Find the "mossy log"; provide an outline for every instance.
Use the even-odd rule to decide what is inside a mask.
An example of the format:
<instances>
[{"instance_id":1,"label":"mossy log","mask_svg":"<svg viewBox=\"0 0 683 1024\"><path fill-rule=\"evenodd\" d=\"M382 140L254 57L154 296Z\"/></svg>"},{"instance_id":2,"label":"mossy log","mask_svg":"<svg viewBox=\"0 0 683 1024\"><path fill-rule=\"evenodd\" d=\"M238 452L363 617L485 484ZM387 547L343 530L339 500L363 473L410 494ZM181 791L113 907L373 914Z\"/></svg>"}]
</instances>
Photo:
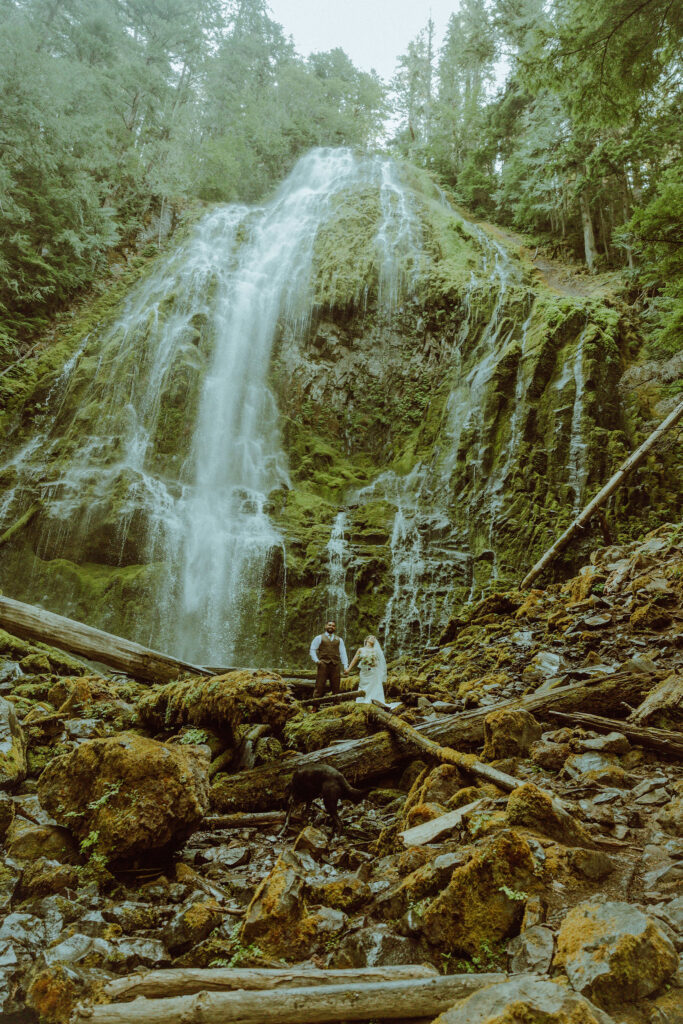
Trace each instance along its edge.
<instances>
[{"instance_id":1,"label":"mossy log","mask_svg":"<svg viewBox=\"0 0 683 1024\"><path fill-rule=\"evenodd\" d=\"M455 765L476 776L494 784L506 791L511 792L522 784L520 780L476 759L472 754L464 754L430 739L395 715L374 703L368 707L368 714L410 744L442 762Z\"/></svg>"},{"instance_id":2,"label":"mossy log","mask_svg":"<svg viewBox=\"0 0 683 1024\"><path fill-rule=\"evenodd\" d=\"M405 965L348 969L325 969L306 967L296 967L284 969L260 968L183 968L154 970L112 980L103 988L103 996L109 1000L125 1000L142 997L155 998L188 995L203 991L262 990L341 984L349 981L362 983L429 978L439 973L431 965L409 964Z\"/></svg>"},{"instance_id":3,"label":"mossy log","mask_svg":"<svg viewBox=\"0 0 683 1024\"><path fill-rule=\"evenodd\" d=\"M567 714L562 712L550 711L550 715L563 721L584 725L599 732L619 732L638 745L659 751L676 757L683 758L683 733L677 731L633 725L627 722L584 713Z\"/></svg>"},{"instance_id":4,"label":"mossy log","mask_svg":"<svg viewBox=\"0 0 683 1024\"><path fill-rule=\"evenodd\" d=\"M217 776L211 790L212 808L216 811L227 812L267 810L284 803L287 784L297 769L322 763L331 765L340 770L352 784L383 774L414 754L414 746L386 731L367 737L338 743L330 747L288 757L274 766L269 765L235 774ZM637 704L664 674L641 674L622 672L585 683L576 683L555 689L541 695L531 695L482 708L475 709L424 724L417 731L440 744L460 747L477 746L484 740L484 720L492 711L501 709L526 710L540 718L548 710L609 712L619 707L624 700Z\"/></svg>"},{"instance_id":5,"label":"mossy log","mask_svg":"<svg viewBox=\"0 0 683 1024\"><path fill-rule=\"evenodd\" d=\"M359 983L358 971L355 978L343 984L310 986L260 991L245 990L214 992L203 991L192 995L157 999L139 998L126 1003L77 1007L72 1017L72 1024L161 1024L245 1024L314 1024L321 1021L366 1021L373 1018L398 1020L418 1016L431 1018L482 987L507 980L506 974L452 975L394 981Z\"/></svg>"},{"instance_id":6,"label":"mossy log","mask_svg":"<svg viewBox=\"0 0 683 1024\"><path fill-rule=\"evenodd\" d=\"M341 703L349 701L354 701L359 697L365 696L365 691L361 689L355 689L350 691L342 692L335 694L328 694L322 697L307 699L300 702L302 706L313 705L327 705Z\"/></svg>"},{"instance_id":7,"label":"mossy log","mask_svg":"<svg viewBox=\"0 0 683 1024\"><path fill-rule=\"evenodd\" d=\"M27 510L0 536L0 547L11 539L11 538L28 524L41 507L41 502L36 502Z\"/></svg>"},{"instance_id":8,"label":"mossy log","mask_svg":"<svg viewBox=\"0 0 683 1024\"><path fill-rule=\"evenodd\" d=\"M28 604L0 596L0 626L19 638L41 641L63 650L78 654L116 669L138 679L155 682L167 682L187 673L203 674L203 669L125 639L76 621Z\"/></svg>"}]
</instances>

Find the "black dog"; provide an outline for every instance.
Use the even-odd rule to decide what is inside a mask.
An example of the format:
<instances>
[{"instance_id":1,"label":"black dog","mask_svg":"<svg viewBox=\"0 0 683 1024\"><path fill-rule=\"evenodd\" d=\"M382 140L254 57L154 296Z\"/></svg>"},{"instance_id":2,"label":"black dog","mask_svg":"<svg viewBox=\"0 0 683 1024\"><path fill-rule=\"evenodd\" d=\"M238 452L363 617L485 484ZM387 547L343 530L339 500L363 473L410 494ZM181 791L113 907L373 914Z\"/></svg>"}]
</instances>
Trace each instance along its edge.
<instances>
[{"instance_id":1,"label":"black dog","mask_svg":"<svg viewBox=\"0 0 683 1024\"><path fill-rule=\"evenodd\" d=\"M331 818L335 831L340 834L343 829L337 811L337 802L345 798L357 803L366 795L364 791L353 787L348 783L343 774L333 767L325 764L297 770L294 774L288 788L289 800L286 819L280 834L286 831L294 804L304 802L308 813L312 801L318 797L322 797L325 808Z\"/></svg>"}]
</instances>

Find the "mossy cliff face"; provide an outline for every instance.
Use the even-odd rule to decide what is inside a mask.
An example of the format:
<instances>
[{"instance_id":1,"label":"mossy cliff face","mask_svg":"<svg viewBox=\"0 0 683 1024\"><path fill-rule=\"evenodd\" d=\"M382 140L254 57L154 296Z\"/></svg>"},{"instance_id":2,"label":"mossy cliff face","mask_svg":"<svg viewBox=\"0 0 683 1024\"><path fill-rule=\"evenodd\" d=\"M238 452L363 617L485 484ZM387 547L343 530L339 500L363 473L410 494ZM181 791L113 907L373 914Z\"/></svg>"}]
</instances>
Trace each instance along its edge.
<instances>
[{"instance_id":1,"label":"mossy cliff face","mask_svg":"<svg viewBox=\"0 0 683 1024\"><path fill-rule=\"evenodd\" d=\"M325 616L336 615L351 647L368 632L380 633L390 654L429 643L461 603L516 581L641 438L638 408L624 402L617 384L636 347L615 309L595 300L560 295L539 283L503 245L456 213L420 171L381 165L381 184L366 174L333 193L317 228L310 256L310 287L283 301L267 373L268 394L276 400L279 422L270 444L285 466L264 507L274 537L240 582L240 599L224 612L235 621L228 657L257 664L299 663ZM192 488L199 408L217 342L215 306L223 292L215 248L232 231L229 261L238 261L258 225L254 215L229 209L215 213L200 273L191 273L182 248L137 285L123 305L77 327L17 376L2 419L9 440L0 470L0 585L5 592L157 646L176 647L180 555L188 526L180 523L179 505ZM620 490L608 514L620 537L676 515L682 501L672 452ZM584 554L579 547L555 571L562 572Z\"/></svg>"}]
</instances>

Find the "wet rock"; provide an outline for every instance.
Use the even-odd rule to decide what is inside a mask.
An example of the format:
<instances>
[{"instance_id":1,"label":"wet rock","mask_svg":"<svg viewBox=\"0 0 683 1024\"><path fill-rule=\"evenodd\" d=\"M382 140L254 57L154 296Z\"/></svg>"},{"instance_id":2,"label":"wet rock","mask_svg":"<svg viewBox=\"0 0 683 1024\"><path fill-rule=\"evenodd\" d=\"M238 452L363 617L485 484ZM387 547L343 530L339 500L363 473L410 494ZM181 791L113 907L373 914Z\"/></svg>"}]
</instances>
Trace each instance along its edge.
<instances>
[{"instance_id":1,"label":"wet rock","mask_svg":"<svg viewBox=\"0 0 683 1024\"><path fill-rule=\"evenodd\" d=\"M425 949L419 941L409 936L396 935L387 925L379 925L364 927L345 936L337 948L330 956L329 966L337 968L357 968L420 963L425 957Z\"/></svg>"},{"instance_id":2,"label":"wet rock","mask_svg":"<svg viewBox=\"0 0 683 1024\"><path fill-rule=\"evenodd\" d=\"M320 830L312 826L306 826L298 835L293 848L296 851L307 852L316 860L320 860L328 850L329 846L329 840L326 834Z\"/></svg>"},{"instance_id":3,"label":"wet rock","mask_svg":"<svg viewBox=\"0 0 683 1024\"><path fill-rule=\"evenodd\" d=\"M481 989L436 1018L433 1024L515 1024L568 1024L614 1024L612 1018L585 998L555 982L524 975L500 984Z\"/></svg>"},{"instance_id":4,"label":"wet rock","mask_svg":"<svg viewBox=\"0 0 683 1024\"><path fill-rule=\"evenodd\" d=\"M509 824L526 827L569 845L593 846L593 841L584 826L565 810L558 801L532 783L525 783L509 794L506 815Z\"/></svg>"},{"instance_id":5,"label":"wet rock","mask_svg":"<svg viewBox=\"0 0 683 1024\"><path fill-rule=\"evenodd\" d=\"M67 1024L79 994L79 986L73 972L61 964L38 971L31 980L27 990L26 1001L27 1007L35 1012L41 1022L48 1024Z\"/></svg>"},{"instance_id":6,"label":"wet rock","mask_svg":"<svg viewBox=\"0 0 683 1024\"><path fill-rule=\"evenodd\" d=\"M494 760L510 757L523 757L527 755L532 744L541 737L541 728L532 715L525 711L507 710L500 710L487 715L484 723L485 735L485 744L483 754L484 760Z\"/></svg>"},{"instance_id":7,"label":"wet rock","mask_svg":"<svg viewBox=\"0 0 683 1024\"><path fill-rule=\"evenodd\" d=\"M40 858L25 867L21 875L20 886L20 893L22 897L45 896L77 888L79 881L78 869L74 866L61 864L57 861Z\"/></svg>"},{"instance_id":8,"label":"wet rock","mask_svg":"<svg viewBox=\"0 0 683 1024\"><path fill-rule=\"evenodd\" d=\"M15 805L12 799L5 792L0 792L0 842L4 841L8 831L12 825L15 815Z\"/></svg>"},{"instance_id":9,"label":"wet rock","mask_svg":"<svg viewBox=\"0 0 683 1024\"><path fill-rule=\"evenodd\" d=\"M0 697L0 788L13 788L26 777L27 767L25 738L12 703Z\"/></svg>"},{"instance_id":10,"label":"wet rock","mask_svg":"<svg viewBox=\"0 0 683 1024\"><path fill-rule=\"evenodd\" d=\"M299 854L285 850L278 859L270 873L259 885L247 910L240 932L240 940L245 945L256 943L264 951L275 956L294 957L308 949L312 938L310 930L302 929L302 922L305 915L303 896L305 885L305 878Z\"/></svg>"},{"instance_id":11,"label":"wet rock","mask_svg":"<svg viewBox=\"0 0 683 1024\"><path fill-rule=\"evenodd\" d=\"M656 992L677 969L678 959L674 946L655 921L628 903L620 902L584 903L572 909L563 920L558 935L554 966L565 971L573 988L605 1007L636 1001Z\"/></svg>"},{"instance_id":12,"label":"wet rock","mask_svg":"<svg viewBox=\"0 0 683 1024\"><path fill-rule=\"evenodd\" d=\"M155 904L125 900L106 909L103 913L104 919L119 926L124 934L131 934L137 931L149 930L159 928L162 922L168 915L169 911Z\"/></svg>"},{"instance_id":13,"label":"wet rock","mask_svg":"<svg viewBox=\"0 0 683 1024\"><path fill-rule=\"evenodd\" d=\"M666 832L672 835L683 838L683 796L678 796L672 800L659 810L655 816L656 823Z\"/></svg>"},{"instance_id":14,"label":"wet rock","mask_svg":"<svg viewBox=\"0 0 683 1024\"><path fill-rule=\"evenodd\" d=\"M182 953L206 938L214 928L221 924L224 916L224 912L217 902L208 897L192 902L180 908L164 931L163 936L163 942L170 952L175 955Z\"/></svg>"},{"instance_id":15,"label":"wet rock","mask_svg":"<svg viewBox=\"0 0 683 1024\"><path fill-rule=\"evenodd\" d=\"M71 835L67 829L51 825L38 825L17 815L6 837L6 849L9 856L21 860L34 860L41 856L67 864L78 864L81 859L77 848Z\"/></svg>"},{"instance_id":16,"label":"wet rock","mask_svg":"<svg viewBox=\"0 0 683 1024\"><path fill-rule=\"evenodd\" d=\"M167 965L171 960L162 942L153 938L124 938L108 940L76 933L43 952L43 957L48 966L59 964L76 964L87 960L90 965L96 963L103 967L114 968L118 970L131 970L137 967L157 967Z\"/></svg>"},{"instance_id":17,"label":"wet rock","mask_svg":"<svg viewBox=\"0 0 683 1024\"><path fill-rule=\"evenodd\" d=\"M524 973L528 972L547 973L552 962L554 951L554 937L552 931L541 924L527 928L519 935L510 940L506 950L509 957L509 970L513 973Z\"/></svg>"},{"instance_id":18,"label":"wet rock","mask_svg":"<svg viewBox=\"0 0 683 1024\"><path fill-rule=\"evenodd\" d=\"M616 732L612 732L598 736L580 739L578 743L579 752L594 752L619 755L627 753L630 749L630 744L628 740L622 733Z\"/></svg>"},{"instance_id":19,"label":"wet rock","mask_svg":"<svg viewBox=\"0 0 683 1024\"><path fill-rule=\"evenodd\" d=\"M170 746L130 733L124 733L114 738L86 741L74 751L52 760L39 779L39 794L42 805L81 839L93 836L99 853L112 860L122 860L180 842L197 827L208 808L208 792L207 761L198 755L197 748Z\"/></svg>"},{"instance_id":20,"label":"wet rock","mask_svg":"<svg viewBox=\"0 0 683 1024\"><path fill-rule=\"evenodd\" d=\"M395 920L405 913L409 906L419 903L441 891L448 883L456 867L463 864L469 855L464 851L460 850L452 853L444 853L430 861L419 866L396 884L377 897L375 906L377 914L388 920Z\"/></svg>"},{"instance_id":21,"label":"wet rock","mask_svg":"<svg viewBox=\"0 0 683 1024\"><path fill-rule=\"evenodd\" d=\"M232 743L238 728L246 723L256 723L268 726L277 734L297 712L298 706L284 681L278 675L264 671L240 670L206 680L189 679L153 689L139 702L138 713L143 723L156 731L188 725L203 726L222 732L228 745Z\"/></svg>"},{"instance_id":22,"label":"wet rock","mask_svg":"<svg viewBox=\"0 0 683 1024\"><path fill-rule=\"evenodd\" d=\"M251 855L251 851L248 846L220 846L204 851L202 855L203 860L207 862L221 865L222 867L231 868L246 864L250 859Z\"/></svg>"},{"instance_id":23,"label":"wet rock","mask_svg":"<svg viewBox=\"0 0 683 1024\"><path fill-rule=\"evenodd\" d=\"M543 769L554 771L559 771L571 753L571 746L567 743L557 743L544 739L540 739L531 745L530 750L530 756L533 762Z\"/></svg>"},{"instance_id":24,"label":"wet rock","mask_svg":"<svg viewBox=\"0 0 683 1024\"><path fill-rule=\"evenodd\" d=\"M616 769L618 778L622 779L624 773L612 756L596 752L585 752L571 755L565 762L562 774L575 781L586 781L597 780L597 773L601 773L601 780L607 785L605 771L608 775Z\"/></svg>"},{"instance_id":25,"label":"wet rock","mask_svg":"<svg viewBox=\"0 0 683 1024\"><path fill-rule=\"evenodd\" d=\"M602 851L580 848L568 850L568 863L572 870L590 880L599 881L611 874L615 869L615 864L609 856Z\"/></svg>"},{"instance_id":26,"label":"wet rock","mask_svg":"<svg viewBox=\"0 0 683 1024\"><path fill-rule=\"evenodd\" d=\"M479 952L482 941L494 942L513 934L519 930L528 888L532 881L535 865L529 844L517 833L511 831L498 834L477 850L468 863L455 869L448 885L428 906L424 915L423 934L430 944L446 950L475 955Z\"/></svg>"},{"instance_id":27,"label":"wet rock","mask_svg":"<svg viewBox=\"0 0 683 1024\"><path fill-rule=\"evenodd\" d=\"M416 801L421 804L431 803L445 805L452 796L467 785L467 779L455 765L442 764L431 770L423 783Z\"/></svg>"},{"instance_id":28,"label":"wet rock","mask_svg":"<svg viewBox=\"0 0 683 1024\"><path fill-rule=\"evenodd\" d=\"M343 875L333 879L310 887L310 894L313 901L349 913L369 905L372 899L372 893L367 883L353 875Z\"/></svg>"}]
</instances>

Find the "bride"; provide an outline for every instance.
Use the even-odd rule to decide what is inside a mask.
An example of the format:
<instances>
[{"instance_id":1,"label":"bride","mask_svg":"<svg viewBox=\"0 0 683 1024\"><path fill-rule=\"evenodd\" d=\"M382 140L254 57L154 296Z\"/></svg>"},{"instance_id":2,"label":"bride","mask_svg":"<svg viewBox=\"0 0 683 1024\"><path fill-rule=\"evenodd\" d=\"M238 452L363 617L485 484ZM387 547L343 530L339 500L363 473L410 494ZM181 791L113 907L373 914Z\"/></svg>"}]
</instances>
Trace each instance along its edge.
<instances>
[{"instance_id":1,"label":"bride","mask_svg":"<svg viewBox=\"0 0 683 1024\"><path fill-rule=\"evenodd\" d=\"M386 661L381 646L374 636L370 635L365 638L364 646L359 648L345 673L349 674L355 665L359 662L360 678L359 687L365 691L365 695L357 698L357 702L370 703L373 699L385 704L385 699L383 685L387 678L387 670Z\"/></svg>"}]
</instances>

